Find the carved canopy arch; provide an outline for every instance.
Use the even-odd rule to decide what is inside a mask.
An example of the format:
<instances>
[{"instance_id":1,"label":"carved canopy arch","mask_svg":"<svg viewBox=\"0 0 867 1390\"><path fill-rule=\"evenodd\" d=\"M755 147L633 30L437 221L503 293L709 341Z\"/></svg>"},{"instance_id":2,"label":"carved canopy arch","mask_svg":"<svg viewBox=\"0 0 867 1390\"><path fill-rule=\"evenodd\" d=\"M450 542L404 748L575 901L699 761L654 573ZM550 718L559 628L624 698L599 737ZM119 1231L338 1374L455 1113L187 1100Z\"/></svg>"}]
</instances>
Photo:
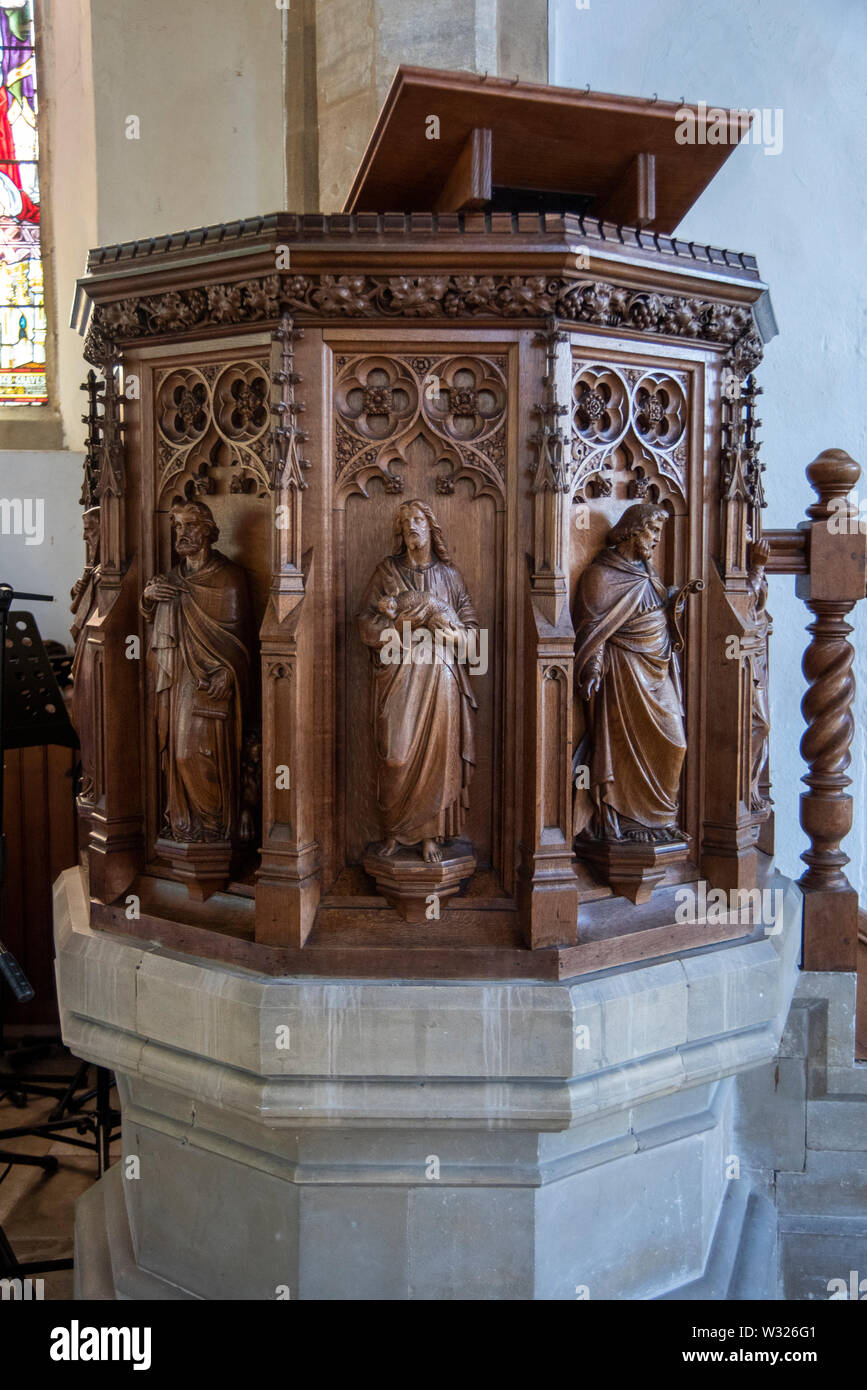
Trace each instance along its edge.
<instances>
[{"instance_id":1,"label":"carved canopy arch","mask_svg":"<svg viewBox=\"0 0 867 1390\"><path fill-rule=\"evenodd\" d=\"M644 369L576 360L573 365L572 430L573 500L585 502L590 497L611 495L613 474L626 473L627 496L639 499L658 500L667 493L683 507L687 498L687 460L686 438L688 418L686 379L672 369Z\"/></svg>"},{"instance_id":2,"label":"carved canopy arch","mask_svg":"<svg viewBox=\"0 0 867 1390\"><path fill-rule=\"evenodd\" d=\"M441 495L451 494L460 478L470 480L475 496L490 495L499 511L505 504L507 390L504 359L471 355L389 355L372 353L336 359L335 410L336 499L341 506L353 491L366 496L369 482L379 476L389 494L403 492L401 465L407 465L409 447L421 437L430 448L430 467L436 470L435 489Z\"/></svg>"}]
</instances>

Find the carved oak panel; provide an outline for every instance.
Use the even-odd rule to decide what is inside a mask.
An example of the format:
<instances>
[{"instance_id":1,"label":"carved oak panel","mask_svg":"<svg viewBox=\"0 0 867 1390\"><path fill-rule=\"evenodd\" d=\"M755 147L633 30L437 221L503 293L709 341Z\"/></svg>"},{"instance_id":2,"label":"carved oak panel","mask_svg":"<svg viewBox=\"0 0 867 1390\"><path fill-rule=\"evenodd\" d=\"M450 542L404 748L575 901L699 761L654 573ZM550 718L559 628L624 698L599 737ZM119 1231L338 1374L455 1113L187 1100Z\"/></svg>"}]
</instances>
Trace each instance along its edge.
<instances>
[{"instance_id":1,"label":"carved oak panel","mask_svg":"<svg viewBox=\"0 0 867 1390\"><path fill-rule=\"evenodd\" d=\"M359 863L367 845L382 835L376 799L377 769L372 733L370 655L356 635L356 618L364 589L379 560L392 549L393 518L400 502L417 498L430 506L448 541L449 551L477 604L481 638L469 681L477 702L474 773L465 833L480 865L490 865L496 857L496 788L499 670L502 659L503 603L502 551L507 482L507 358L468 351L457 353L338 353L334 360L334 501L345 514L345 585L342 601L345 678L338 681L343 736L341 778L344 784L344 854L347 864Z\"/></svg>"}]
</instances>

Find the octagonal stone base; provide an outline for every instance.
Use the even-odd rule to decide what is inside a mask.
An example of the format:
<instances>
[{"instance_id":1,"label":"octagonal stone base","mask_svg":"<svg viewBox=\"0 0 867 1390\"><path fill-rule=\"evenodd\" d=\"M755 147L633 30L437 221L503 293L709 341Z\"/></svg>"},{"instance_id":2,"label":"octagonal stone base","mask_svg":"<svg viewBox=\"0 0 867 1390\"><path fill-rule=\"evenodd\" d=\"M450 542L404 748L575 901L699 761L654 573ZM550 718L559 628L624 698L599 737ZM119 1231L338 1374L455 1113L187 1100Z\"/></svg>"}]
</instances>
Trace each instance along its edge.
<instances>
[{"instance_id":1,"label":"octagonal stone base","mask_svg":"<svg viewBox=\"0 0 867 1390\"><path fill-rule=\"evenodd\" d=\"M89 929L82 876L71 869L55 885L57 966L64 1038L75 1054L114 1069L122 1102L124 1158L78 1203L76 1284L81 1298L404 1300L533 1300L773 1297L775 1261L774 1209L748 1183L728 1181L734 1075L775 1058L796 975L801 897L785 880L785 924L780 934L566 983L329 981L274 979Z\"/></svg>"}]
</instances>

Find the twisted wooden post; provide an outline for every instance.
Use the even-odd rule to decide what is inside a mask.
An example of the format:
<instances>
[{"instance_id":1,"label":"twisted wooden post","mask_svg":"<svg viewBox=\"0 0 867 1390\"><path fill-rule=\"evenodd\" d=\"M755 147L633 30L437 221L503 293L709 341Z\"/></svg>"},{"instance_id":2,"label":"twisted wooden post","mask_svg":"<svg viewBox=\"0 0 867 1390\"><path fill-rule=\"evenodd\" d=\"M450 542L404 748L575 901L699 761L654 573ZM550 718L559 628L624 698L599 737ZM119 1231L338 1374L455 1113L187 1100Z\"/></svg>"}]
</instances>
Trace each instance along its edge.
<instances>
[{"instance_id":1,"label":"twisted wooden post","mask_svg":"<svg viewBox=\"0 0 867 1390\"><path fill-rule=\"evenodd\" d=\"M843 869L850 859L839 846L852 825L852 798L844 790L852 782L846 771L850 763L850 747L854 731L854 721L851 710L856 685L851 672L855 651L847 639L853 628L845 619L854 606L853 602L809 601L806 606L817 616L807 629L812 639L803 659L803 672L810 686L800 706L807 726L799 747L810 770L802 779L810 790L801 794L801 824L813 844L801 857L808 866L799 883L806 889L846 889L849 885Z\"/></svg>"},{"instance_id":2,"label":"twisted wooden post","mask_svg":"<svg viewBox=\"0 0 867 1390\"><path fill-rule=\"evenodd\" d=\"M807 477L820 499L809 508L809 572L797 579L797 591L815 618L807 628L812 638L803 658L803 670L809 684L801 706L807 726L800 747L809 768L803 779L808 789L800 798L800 820L811 846L801 856L808 867L799 881L804 894L803 968L813 970L855 970L857 954L858 899L844 872L849 859L840 845L852 826L852 797L847 793L854 723L852 708L856 688L852 668L855 653L848 638L853 629L846 619L858 600L865 596L866 539L857 514L845 500L860 478L861 468L842 450L828 450L807 467Z\"/></svg>"}]
</instances>

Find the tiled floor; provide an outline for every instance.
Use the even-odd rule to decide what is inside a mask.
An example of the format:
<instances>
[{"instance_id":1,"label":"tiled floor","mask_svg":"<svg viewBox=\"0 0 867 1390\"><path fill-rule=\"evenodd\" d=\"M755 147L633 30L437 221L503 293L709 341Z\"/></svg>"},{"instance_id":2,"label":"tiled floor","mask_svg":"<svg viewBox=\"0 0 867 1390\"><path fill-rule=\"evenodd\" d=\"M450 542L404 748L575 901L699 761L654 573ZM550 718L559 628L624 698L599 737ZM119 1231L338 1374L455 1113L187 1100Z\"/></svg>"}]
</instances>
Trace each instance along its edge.
<instances>
[{"instance_id":1,"label":"tiled floor","mask_svg":"<svg viewBox=\"0 0 867 1390\"><path fill-rule=\"evenodd\" d=\"M37 1167L0 1164L0 1221L18 1259L23 1261L71 1257L73 1253L74 1202L98 1177L96 1154L64 1144L55 1139L28 1136L0 1141L0 1148L17 1153L56 1155L59 1163L58 1171L50 1176ZM0 1130L17 1127L47 1119L56 1102L51 1098L33 1097L24 1109L15 1108L7 1098L0 1102ZM31 1276L44 1279L44 1298L52 1300L72 1299L74 1273L70 1270ZM53 1058L42 1062L32 1069L31 1076L36 1079L36 1071L73 1074L78 1063L65 1052L60 1052ZM120 1146L118 1141L112 1148L112 1161L119 1156ZM69 1132L76 1138L91 1139L91 1134L80 1135L74 1129ZM90 1068L90 1085L95 1084L95 1070ZM116 1105L116 1093L112 1091L112 1103Z\"/></svg>"}]
</instances>

